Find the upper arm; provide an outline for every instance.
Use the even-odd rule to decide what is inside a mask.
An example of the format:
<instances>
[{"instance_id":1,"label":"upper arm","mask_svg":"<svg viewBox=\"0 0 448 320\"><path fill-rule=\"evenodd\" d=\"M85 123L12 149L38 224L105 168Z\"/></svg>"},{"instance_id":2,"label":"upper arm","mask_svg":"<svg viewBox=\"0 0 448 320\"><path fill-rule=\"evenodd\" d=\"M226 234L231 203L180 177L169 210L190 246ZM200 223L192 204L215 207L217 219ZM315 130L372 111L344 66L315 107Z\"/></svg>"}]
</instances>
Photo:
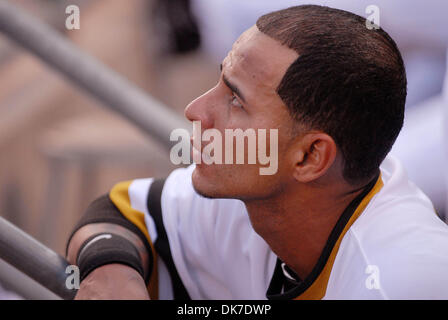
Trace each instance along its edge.
<instances>
[{"instance_id":1,"label":"upper arm","mask_svg":"<svg viewBox=\"0 0 448 320\"><path fill-rule=\"evenodd\" d=\"M164 192L165 179L151 179L138 179L126 182L119 183L113 187L109 195L111 200L119 210L122 215L139 229L145 236L151 248L151 251L155 266L151 275L150 287L155 288L151 293L151 297L158 297L160 289L172 292L168 295L164 295L163 298L170 297L181 299L190 299L189 295L182 282L172 257L170 239L181 237L181 229L170 230L171 233L176 233L168 236L162 212L162 192ZM188 193L180 185L176 192L183 194ZM170 199L171 207L175 205L177 199ZM174 176L185 169L180 169L173 172ZM187 215L188 208L185 205L182 211ZM164 281L160 284L159 279Z\"/></svg>"}]
</instances>

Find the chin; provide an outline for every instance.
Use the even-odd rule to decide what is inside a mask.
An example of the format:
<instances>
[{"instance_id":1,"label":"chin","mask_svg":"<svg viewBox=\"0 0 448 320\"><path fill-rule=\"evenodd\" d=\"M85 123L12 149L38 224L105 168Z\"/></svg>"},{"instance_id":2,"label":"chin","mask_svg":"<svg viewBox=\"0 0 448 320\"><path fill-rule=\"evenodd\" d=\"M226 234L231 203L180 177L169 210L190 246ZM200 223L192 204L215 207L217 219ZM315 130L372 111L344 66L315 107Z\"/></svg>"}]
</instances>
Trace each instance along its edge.
<instances>
[{"instance_id":1,"label":"chin","mask_svg":"<svg viewBox=\"0 0 448 320\"><path fill-rule=\"evenodd\" d=\"M196 187L194 183L193 186L193 187L197 194L198 194L203 197L208 199L212 199L223 198L215 195L206 190L202 190L202 189Z\"/></svg>"},{"instance_id":2,"label":"chin","mask_svg":"<svg viewBox=\"0 0 448 320\"><path fill-rule=\"evenodd\" d=\"M204 171L205 167L198 167L197 165L193 172L192 177L192 184L195 191L200 195L206 198L228 198L221 192L219 192L217 182L215 181L216 177L213 173L206 175ZM206 172L210 170L205 170ZM208 176L211 177L212 178L208 178Z\"/></svg>"},{"instance_id":3,"label":"chin","mask_svg":"<svg viewBox=\"0 0 448 320\"><path fill-rule=\"evenodd\" d=\"M257 174L254 179L253 174L252 175L247 174L248 170L237 170L233 167L218 165L197 165L192 174L192 183L193 187L198 194L204 197L213 199L214 198L237 199L244 201L245 200L262 199L269 196L271 182L267 186L265 179L269 179L268 177L260 179ZM256 172L258 175L258 168Z\"/></svg>"}]
</instances>

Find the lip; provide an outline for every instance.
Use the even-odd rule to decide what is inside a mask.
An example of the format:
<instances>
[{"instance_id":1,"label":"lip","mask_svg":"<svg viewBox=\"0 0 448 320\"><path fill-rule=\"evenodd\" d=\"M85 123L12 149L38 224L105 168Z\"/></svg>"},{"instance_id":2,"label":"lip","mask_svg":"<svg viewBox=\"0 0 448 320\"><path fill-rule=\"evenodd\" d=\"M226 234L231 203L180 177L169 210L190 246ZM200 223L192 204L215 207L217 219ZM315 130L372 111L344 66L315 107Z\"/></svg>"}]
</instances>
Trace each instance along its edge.
<instances>
[{"instance_id":1,"label":"lip","mask_svg":"<svg viewBox=\"0 0 448 320\"><path fill-rule=\"evenodd\" d=\"M211 157L207 154L203 152L205 146L201 145L201 152L196 148L194 142L194 140L191 136L190 140L191 146L191 154L193 162L197 164L197 165L206 164L205 162L204 164L204 158L207 162L211 162Z\"/></svg>"},{"instance_id":2,"label":"lip","mask_svg":"<svg viewBox=\"0 0 448 320\"><path fill-rule=\"evenodd\" d=\"M192 159L195 164L200 165L202 164L201 158L201 154L197 149L193 147L191 150L192 155Z\"/></svg>"},{"instance_id":3,"label":"lip","mask_svg":"<svg viewBox=\"0 0 448 320\"><path fill-rule=\"evenodd\" d=\"M199 165L202 163L201 158L201 154L198 149L195 148L194 138L190 137L191 153L191 158L195 164Z\"/></svg>"}]
</instances>

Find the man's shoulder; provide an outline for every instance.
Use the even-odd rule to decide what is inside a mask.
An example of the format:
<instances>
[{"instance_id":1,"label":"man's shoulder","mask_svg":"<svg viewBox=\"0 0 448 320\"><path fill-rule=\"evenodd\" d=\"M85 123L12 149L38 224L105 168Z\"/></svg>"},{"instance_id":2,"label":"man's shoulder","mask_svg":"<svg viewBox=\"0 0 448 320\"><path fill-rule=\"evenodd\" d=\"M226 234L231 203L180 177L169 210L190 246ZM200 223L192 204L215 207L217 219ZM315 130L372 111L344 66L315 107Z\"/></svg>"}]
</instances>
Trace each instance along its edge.
<instances>
[{"instance_id":1,"label":"man's shoulder","mask_svg":"<svg viewBox=\"0 0 448 320\"><path fill-rule=\"evenodd\" d=\"M444 250L448 250L448 226L437 214L430 200L415 184L408 180L406 173L397 159L389 158L383 163L382 170L383 187L372 199L364 211L351 227L351 232L355 234L359 243L367 247L376 248L385 245L380 251L387 252L389 248L400 248L402 254L411 251L427 249L433 246L444 245Z\"/></svg>"},{"instance_id":2,"label":"man's shoulder","mask_svg":"<svg viewBox=\"0 0 448 320\"><path fill-rule=\"evenodd\" d=\"M445 271L448 266L448 226L437 215L428 197L416 186L408 180L405 172L397 159L389 158L383 164L381 172L384 185L380 191L374 196L364 211L352 226L343 241L339 258L342 263L347 259L360 262L345 264L349 268L358 268L350 271L350 275L358 274L358 279L368 279L370 271L376 270L380 276L383 296L394 299L415 298L448 298L446 287L448 287L448 278Z\"/></svg>"},{"instance_id":3,"label":"man's shoulder","mask_svg":"<svg viewBox=\"0 0 448 320\"><path fill-rule=\"evenodd\" d=\"M391 225L395 228L406 225L415 221L427 221L427 223L441 222L430 199L418 186L408 179L405 169L396 157L388 156L381 165L381 173L382 187L373 197L369 202L361 216L355 222L354 226L359 229L363 227L369 228L373 225L378 224L387 224ZM396 218L402 222L397 225L393 224Z\"/></svg>"}]
</instances>

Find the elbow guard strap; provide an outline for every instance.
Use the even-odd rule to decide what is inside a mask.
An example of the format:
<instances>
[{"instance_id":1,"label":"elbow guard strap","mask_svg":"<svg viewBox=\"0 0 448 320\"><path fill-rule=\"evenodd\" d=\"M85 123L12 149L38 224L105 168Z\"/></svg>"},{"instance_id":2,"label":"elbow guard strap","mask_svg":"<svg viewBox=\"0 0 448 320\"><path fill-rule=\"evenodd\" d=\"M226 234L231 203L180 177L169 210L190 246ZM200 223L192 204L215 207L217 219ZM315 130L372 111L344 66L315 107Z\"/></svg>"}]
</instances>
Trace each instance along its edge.
<instances>
[{"instance_id":1,"label":"elbow guard strap","mask_svg":"<svg viewBox=\"0 0 448 320\"><path fill-rule=\"evenodd\" d=\"M139 253L132 242L121 236L110 233L102 233L91 236L84 242L79 251L77 262L80 272L80 281L84 280L90 272L99 267L108 264L117 263L126 265L134 268L145 280L145 276Z\"/></svg>"}]
</instances>

